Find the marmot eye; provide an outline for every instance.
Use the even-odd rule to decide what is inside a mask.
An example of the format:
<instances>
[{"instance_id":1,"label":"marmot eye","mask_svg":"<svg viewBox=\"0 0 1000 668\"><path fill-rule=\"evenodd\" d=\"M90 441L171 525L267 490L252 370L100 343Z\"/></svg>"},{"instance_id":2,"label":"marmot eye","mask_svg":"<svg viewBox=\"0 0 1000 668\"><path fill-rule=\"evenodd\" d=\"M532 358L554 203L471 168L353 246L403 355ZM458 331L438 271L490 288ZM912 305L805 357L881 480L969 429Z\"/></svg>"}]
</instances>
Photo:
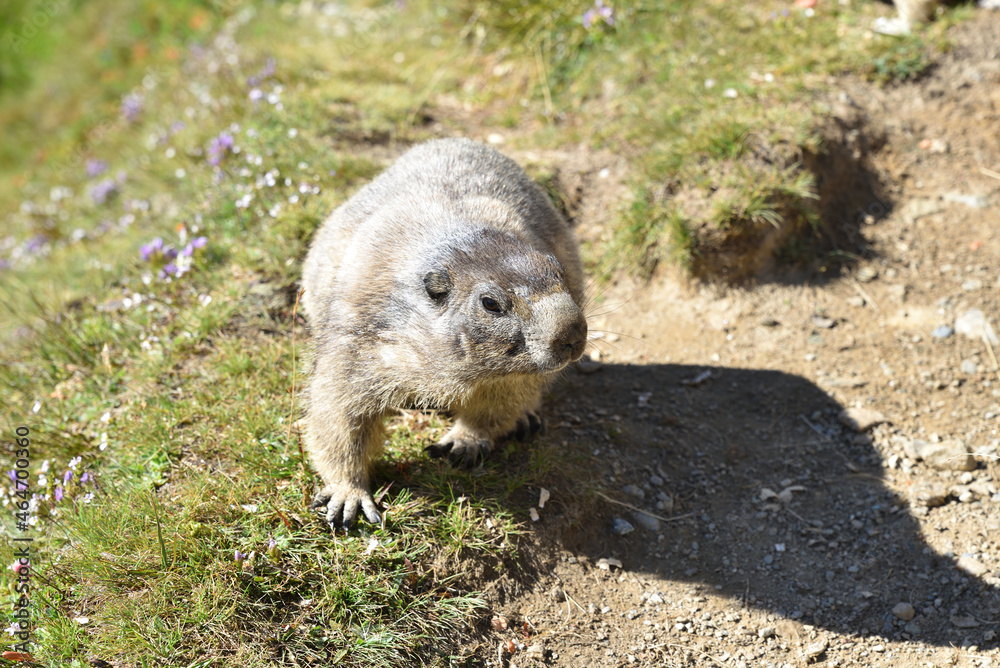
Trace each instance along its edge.
<instances>
[{"instance_id":1,"label":"marmot eye","mask_svg":"<svg viewBox=\"0 0 1000 668\"><path fill-rule=\"evenodd\" d=\"M495 300L487 296L483 296L481 299L481 302L484 308L488 311L496 313L500 313L502 310L500 304Z\"/></svg>"}]
</instances>

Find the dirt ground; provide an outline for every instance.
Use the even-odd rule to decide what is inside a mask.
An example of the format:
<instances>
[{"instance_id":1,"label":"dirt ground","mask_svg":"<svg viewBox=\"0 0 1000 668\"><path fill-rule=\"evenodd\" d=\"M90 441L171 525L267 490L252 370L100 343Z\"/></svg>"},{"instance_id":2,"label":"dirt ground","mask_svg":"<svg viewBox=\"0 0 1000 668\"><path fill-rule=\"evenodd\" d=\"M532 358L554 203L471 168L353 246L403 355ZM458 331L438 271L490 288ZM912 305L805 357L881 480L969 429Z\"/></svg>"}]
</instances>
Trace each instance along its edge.
<instances>
[{"instance_id":1,"label":"dirt ground","mask_svg":"<svg viewBox=\"0 0 1000 668\"><path fill-rule=\"evenodd\" d=\"M882 89L855 79L839 80L831 97L830 152L808 163L816 172L825 216L841 226L842 249L860 258L845 270L764 277L752 287L695 286L664 269L648 285L622 280L602 289L589 314L597 366L568 372L546 407L549 438L564 443L567 458L586 458L606 492L597 506L583 510L556 487L532 529L533 576L516 587L484 585L491 608L481 643L469 650L490 666L1000 666L1000 435L1000 376L995 357L1000 347L963 323L975 308L1000 330L1000 13L983 11L953 32L956 48L918 82ZM628 176L614 159L604 155L577 174L578 232L586 241L600 238L616 185ZM874 424L848 424L845 408L875 411L854 416Z\"/></svg>"}]
</instances>

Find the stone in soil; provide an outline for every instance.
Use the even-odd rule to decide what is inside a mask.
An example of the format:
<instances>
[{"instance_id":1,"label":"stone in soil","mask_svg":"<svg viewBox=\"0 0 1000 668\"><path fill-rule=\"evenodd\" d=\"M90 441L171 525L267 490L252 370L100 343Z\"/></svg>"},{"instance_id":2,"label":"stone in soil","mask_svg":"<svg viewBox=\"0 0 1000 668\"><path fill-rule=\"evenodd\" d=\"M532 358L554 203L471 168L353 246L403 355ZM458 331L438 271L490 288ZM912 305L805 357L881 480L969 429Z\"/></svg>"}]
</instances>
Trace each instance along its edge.
<instances>
[{"instance_id":1,"label":"stone in soil","mask_svg":"<svg viewBox=\"0 0 1000 668\"><path fill-rule=\"evenodd\" d=\"M634 531L635 527L629 522L621 518L613 518L612 523L612 531L616 534L622 536L626 535Z\"/></svg>"},{"instance_id":2,"label":"stone in soil","mask_svg":"<svg viewBox=\"0 0 1000 668\"><path fill-rule=\"evenodd\" d=\"M962 555L956 564L958 569L968 574L976 577L980 577L986 574L988 569L983 563L970 555Z\"/></svg>"},{"instance_id":3,"label":"stone in soil","mask_svg":"<svg viewBox=\"0 0 1000 668\"><path fill-rule=\"evenodd\" d=\"M910 458L923 460L927 465L939 470L970 471L976 468L977 464L974 458L969 452L964 442L957 439L933 443L919 439L915 439L904 442L904 449Z\"/></svg>"},{"instance_id":4,"label":"stone in soil","mask_svg":"<svg viewBox=\"0 0 1000 668\"><path fill-rule=\"evenodd\" d=\"M660 523L658 519L640 511L632 512L632 517L636 525L643 529L654 533L660 531Z\"/></svg>"},{"instance_id":5,"label":"stone in soil","mask_svg":"<svg viewBox=\"0 0 1000 668\"><path fill-rule=\"evenodd\" d=\"M878 411L872 409L857 407L850 407L841 412L838 417L841 423L850 428L858 432L864 432L873 427L886 421L885 416Z\"/></svg>"},{"instance_id":6,"label":"stone in soil","mask_svg":"<svg viewBox=\"0 0 1000 668\"><path fill-rule=\"evenodd\" d=\"M916 612L913 606L909 603L905 602L901 602L894 606L892 610L892 614L899 619L909 622L914 618Z\"/></svg>"},{"instance_id":7,"label":"stone in soil","mask_svg":"<svg viewBox=\"0 0 1000 668\"><path fill-rule=\"evenodd\" d=\"M955 328L956 332L974 340L981 341L984 337L994 346L1000 344L995 331L983 312L979 309L970 309L956 319Z\"/></svg>"}]
</instances>

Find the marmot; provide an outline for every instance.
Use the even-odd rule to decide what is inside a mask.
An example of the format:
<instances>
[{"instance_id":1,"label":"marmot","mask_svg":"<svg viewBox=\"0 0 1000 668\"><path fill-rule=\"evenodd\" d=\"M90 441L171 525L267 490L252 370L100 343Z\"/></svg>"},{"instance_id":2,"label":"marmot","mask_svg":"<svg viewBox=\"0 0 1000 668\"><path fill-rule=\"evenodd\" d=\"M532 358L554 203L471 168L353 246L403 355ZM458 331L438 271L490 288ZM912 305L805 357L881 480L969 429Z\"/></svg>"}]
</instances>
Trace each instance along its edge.
<instances>
[{"instance_id":1,"label":"marmot","mask_svg":"<svg viewBox=\"0 0 1000 668\"><path fill-rule=\"evenodd\" d=\"M454 465L472 466L505 436L533 434L541 425L535 414L541 393L554 373L582 356L587 340L587 324L581 309L585 282L577 246L570 229L543 192L514 161L472 140L444 139L416 146L334 212L316 233L304 265L302 302L313 334L316 363L309 383L305 438L310 457L325 484L313 501L313 508L326 508L326 520L333 528L352 524L359 508L371 523L381 521L370 491L370 467L384 440L383 418L394 408L406 405L449 409L455 417L454 427L428 452L433 456L448 456Z\"/></svg>"}]
</instances>

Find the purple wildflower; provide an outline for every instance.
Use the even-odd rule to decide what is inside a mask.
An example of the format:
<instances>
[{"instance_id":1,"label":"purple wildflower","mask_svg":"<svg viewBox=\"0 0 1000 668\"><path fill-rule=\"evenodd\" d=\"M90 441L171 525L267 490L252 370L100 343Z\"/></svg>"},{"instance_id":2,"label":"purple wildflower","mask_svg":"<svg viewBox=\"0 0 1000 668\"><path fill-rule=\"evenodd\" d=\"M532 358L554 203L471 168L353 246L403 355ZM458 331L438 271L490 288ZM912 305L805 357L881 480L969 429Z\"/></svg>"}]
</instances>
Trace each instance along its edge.
<instances>
[{"instance_id":1,"label":"purple wildflower","mask_svg":"<svg viewBox=\"0 0 1000 668\"><path fill-rule=\"evenodd\" d=\"M42 234L37 234L27 241L24 247L24 249L27 253L34 254L42 249L47 241L47 237Z\"/></svg>"},{"instance_id":2,"label":"purple wildflower","mask_svg":"<svg viewBox=\"0 0 1000 668\"><path fill-rule=\"evenodd\" d=\"M16 483L17 479L16 470L11 469L8 473L9 476L12 481Z\"/></svg>"},{"instance_id":3,"label":"purple wildflower","mask_svg":"<svg viewBox=\"0 0 1000 668\"><path fill-rule=\"evenodd\" d=\"M247 559L247 555L241 552L238 549L234 551L234 561L238 563Z\"/></svg>"},{"instance_id":4,"label":"purple wildflower","mask_svg":"<svg viewBox=\"0 0 1000 668\"><path fill-rule=\"evenodd\" d=\"M69 470L67 470L64 475L63 478L64 484L67 485L69 484L73 477L73 471Z\"/></svg>"},{"instance_id":5,"label":"purple wildflower","mask_svg":"<svg viewBox=\"0 0 1000 668\"><path fill-rule=\"evenodd\" d=\"M62 500L64 496L64 489L60 486L56 486L54 492L55 500L58 502Z\"/></svg>"},{"instance_id":6,"label":"purple wildflower","mask_svg":"<svg viewBox=\"0 0 1000 668\"><path fill-rule=\"evenodd\" d=\"M79 481L81 484L85 483L89 480L90 476L89 472L84 472L81 476Z\"/></svg>"},{"instance_id":7,"label":"purple wildflower","mask_svg":"<svg viewBox=\"0 0 1000 668\"><path fill-rule=\"evenodd\" d=\"M91 197L95 204L101 205L117 194L118 190L118 183L112 179L105 179L93 186L90 191Z\"/></svg>"},{"instance_id":8,"label":"purple wildflower","mask_svg":"<svg viewBox=\"0 0 1000 668\"><path fill-rule=\"evenodd\" d=\"M150 243L142 245L140 248L140 252L144 261L150 261L154 256L159 255L163 247L163 239L158 237L153 239Z\"/></svg>"},{"instance_id":9,"label":"purple wildflower","mask_svg":"<svg viewBox=\"0 0 1000 668\"><path fill-rule=\"evenodd\" d=\"M159 274L160 278L165 278L168 276L173 276L178 274L178 268L176 264L172 262L170 262L161 269Z\"/></svg>"},{"instance_id":10,"label":"purple wildflower","mask_svg":"<svg viewBox=\"0 0 1000 668\"><path fill-rule=\"evenodd\" d=\"M181 251L181 255L188 257L193 256L195 250L202 248L207 244L207 237L203 236L199 236L193 240Z\"/></svg>"},{"instance_id":11,"label":"purple wildflower","mask_svg":"<svg viewBox=\"0 0 1000 668\"><path fill-rule=\"evenodd\" d=\"M93 178L99 176L108 170L108 163L102 160L96 159L88 159L86 162L85 168L87 176Z\"/></svg>"},{"instance_id":12,"label":"purple wildflower","mask_svg":"<svg viewBox=\"0 0 1000 668\"><path fill-rule=\"evenodd\" d=\"M137 93L131 93L122 98L121 108L121 112L127 121L134 122L143 110L143 97Z\"/></svg>"},{"instance_id":13,"label":"purple wildflower","mask_svg":"<svg viewBox=\"0 0 1000 668\"><path fill-rule=\"evenodd\" d=\"M614 10L608 6L604 6L603 0L595 0L594 6L586 11L582 18L583 28L590 29L593 24L599 20L603 20L607 26L613 26L615 21L614 14Z\"/></svg>"},{"instance_id":14,"label":"purple wildflower","mask_svg":"<svg viewBox=\"0 0 1000 668\"><path fill-rule=\"evenodd\" d=\"M282 555L282 551L277 545L276 541L272 535L269 539L268 545L266 553L271 559L271 560L276 562L280 560Z\"/></svg>"},{"instance_id":15,"label":"purple wildflower","mask_svg":"<svg viewBox=\"0 0 1000 668\"><path fill-rule=\"evenodd\" d=\"M223 157L230 152L234 144L234 140L231 134L227 131L223 131L215 138L211 142L209 148L209 156L208 161L211 165L215 166L219 165Z\"/></svg>"}]
</instances>

